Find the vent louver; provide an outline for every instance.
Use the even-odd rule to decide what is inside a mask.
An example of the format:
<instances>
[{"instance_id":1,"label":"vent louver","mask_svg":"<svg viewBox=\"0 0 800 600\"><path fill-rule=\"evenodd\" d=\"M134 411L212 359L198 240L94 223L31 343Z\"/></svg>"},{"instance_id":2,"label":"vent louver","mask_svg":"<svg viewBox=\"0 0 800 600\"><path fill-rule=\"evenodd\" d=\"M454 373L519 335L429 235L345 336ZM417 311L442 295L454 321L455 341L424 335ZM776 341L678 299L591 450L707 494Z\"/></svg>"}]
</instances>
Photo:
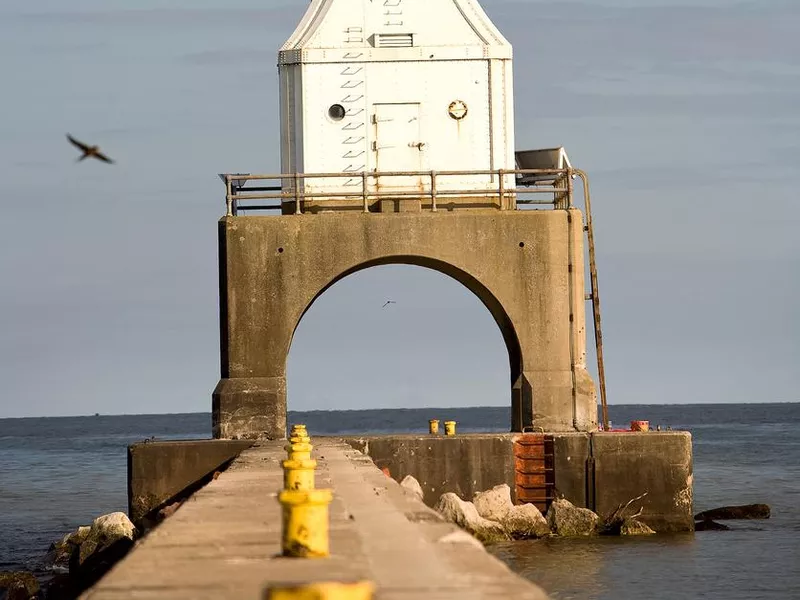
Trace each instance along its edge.
<instances>
[{"instance_id":1,"label":"vent louver","mask_svg":"<svg viewBox=\"0 0 800 600\"><path fill-rule=\"evenodd\" d=\"M413 47L413 34L409 33L388 33L384 34L375 34L375 47L384 48L398 48Z\"/></svg>"}]
</instances>

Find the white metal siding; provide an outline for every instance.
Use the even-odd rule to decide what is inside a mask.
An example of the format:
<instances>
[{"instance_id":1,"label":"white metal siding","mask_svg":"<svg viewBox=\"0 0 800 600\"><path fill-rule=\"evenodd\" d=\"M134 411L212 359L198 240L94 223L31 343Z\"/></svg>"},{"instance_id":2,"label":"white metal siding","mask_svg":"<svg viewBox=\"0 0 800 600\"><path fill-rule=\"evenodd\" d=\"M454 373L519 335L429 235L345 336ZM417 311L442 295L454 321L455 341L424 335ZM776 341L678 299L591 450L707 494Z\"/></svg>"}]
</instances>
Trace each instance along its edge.
<instances>
[{"instance_id":1,"label":"white metal siding","mask_svg":"<svg viewBox=\"0 0 800 600\"><path fill-rule=\"evenodd\" d=\"M407 0L387 2L328 0L314 0L302 22L281 52L279 69L281 74L282 164L283 171L352 173L352 177L307 180L307 188L328 192L360 193L362 171L387 170L482 170L514 167L511 46L493 26L475 0L427 0L424 4ZM412 104L417 117L406 131L382 128L372 120L378 112L410 110ZM497 190L495 176L465 176L437 180L440 188ZM404 140L407 149L379 150L383 134ZM450 104L459 100L467 105L465 118L456 120L447 113ZM392 184L428 189L429 179L410 179ZM337 104L345 108L343 114L332 118L328 109ZM382 34L391 35L391 47L378 47ZM513 188L512 175L505 184ZM405 105L405 109L387 107Z\"/></svg>"}]
</instances>

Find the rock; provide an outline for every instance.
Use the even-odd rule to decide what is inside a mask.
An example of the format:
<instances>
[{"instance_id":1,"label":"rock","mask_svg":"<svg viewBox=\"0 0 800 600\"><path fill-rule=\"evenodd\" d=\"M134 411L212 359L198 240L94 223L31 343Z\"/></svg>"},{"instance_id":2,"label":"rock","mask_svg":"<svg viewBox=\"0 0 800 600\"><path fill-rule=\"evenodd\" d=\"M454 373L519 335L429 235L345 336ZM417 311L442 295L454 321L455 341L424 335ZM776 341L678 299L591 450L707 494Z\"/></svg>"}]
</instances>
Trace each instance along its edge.
<instances>
[{"instance_id":1,"label":"rock","mask_svg":"<svg viewBox=\"0 0 800 600\"><path fill-rule=\"evenodd\" d=\"M417 497L422 501L424 498L424 493L418 481L411 475L407 475L401 482L400 485L408 492Z\"/></svg>"},{"instance_id":2,"label":"rock","mask_svg":"<svg viewBox=\"0 0 800 600\"><path fill-rule=\"evenodd\" d=\"M462 500L455 493L449 492L441 496L435 508L447 521L454 523L472 534L480 541L484 543L488 543L509 539L501 524L482 518L473 504Z\"/></svg>"},{"instance_id":3,"label":"rock","mask_svg":"<svg viewBox=\"0 0 800 600\"><path fill-rule=\"evenodd\" d=\"M476 493L473 499L473 503L478 512L481 517L497 522L502 522L508 513L514 506L511 499L511 492L510 487L506 484L496 485L490 490Z\"/></svg>"},{"instance_id":4,"label":"rock","mask_svg":"<svg viewBox=\"0 0 800 600\"><path fill-rule=\"evenodd\" d=\"M87 589L96 582L128 552L133 545L136 529L125 513L115 512L97 518L93 522L86 538L80 546L75 547L70 558L69 567L70 582L79 592Z\"/></svg>"},{"instance_id":5,"label":"rock","mask_svg":"<svg viewBox=\"0 0 800 600\"><path fill-rule=\"evenodd\" d=\"M547 521L536 506L532 504L523 504L516 506L512 506L501 522L501 524L508 535L514 539L523 539L544 537L550 535L551 531Z\"/></svg>"},{"instance_id":6,"label":"rock","mask_svg":"<svg viewBox=\"0 0 800 600\"><path fill-rule=\"evenodd\" d=\"M29 600L32 598L37 598L40 590L38 582L34 575L28 572L0 572L0 596L7 600Z\"/></svg>"},{"instance_id":7,"label":"rock","mask_svg":"<svg viewBox=\"0 0 800 600\"><path fill-rule=\"evenodd\" d=\"M587 536L597 534L600 524L600 517L589 509L576 507L565 499L556 499L551 505L547 514L547 522L552 532L557 535L564 536Z\"/></svg>"},{"instance_id":8,"label":"rock","mask_svg":"<svg viewBox=\"0 0 800 600\"><path fill-rule=\"evenodd\" d=\"M78 558L79 564L83 564L89 556L106 550L118 541L125 540L133 541L137 530L124 512L116 512L99 517L94 520L88 533L81 544Z\"/></svg>"},{"instance_id":9,"label":"rock","mask_svg":"<svg viewBox=\"0 0 800 600\"><path fill-rule=\"evenodd\" d=\"M620 535L651 535L657 533L650 528L647 524L634 518L626 518L623 522L620 531Z\"/></svg>"},{"instance_id":10,"label":"rock","mask_svg":"<svg viewBox=\"0 0 800 600\"><path fill-rule=\"evenodd\" d=\"M709 520L702 521L695 522L695 531L701 531L724 530L729 530L730 528L726 525Z\"/></svg>"},{"instance_id":11,"label":"rock","mask_svg":"<svg viewBox=\"0 0 800 600\"><path fill-rule=\"evenodd\" d=\"M87 538L90 530L90 526L81 526L76 530L67 534L59 541L51 544L46 559L47 562L51 564L56 572L63 570L68 568L70 557L75 548L80 546Z\"/></svg>"},{"instance_id":12,"label":"rock","mask_svg":"<svg viewBox=\"0 0 800 600\"><path fill-rule=\"evenodd\" d=\"M729 506L721 507L699 513L694 517L697 521L710 520L757 519L769 519L771 511L769 506L765 504L749 504L751 505Z\"/></svg>"}]
</instances>

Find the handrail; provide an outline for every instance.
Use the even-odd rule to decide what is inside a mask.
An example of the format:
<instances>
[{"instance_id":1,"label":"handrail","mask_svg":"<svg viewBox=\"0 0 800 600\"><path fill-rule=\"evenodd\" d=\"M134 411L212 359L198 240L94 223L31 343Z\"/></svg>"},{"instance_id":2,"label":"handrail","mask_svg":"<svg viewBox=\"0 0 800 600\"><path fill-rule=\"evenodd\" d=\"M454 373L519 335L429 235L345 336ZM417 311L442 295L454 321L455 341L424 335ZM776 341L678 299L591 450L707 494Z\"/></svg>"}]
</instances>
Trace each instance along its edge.
<instances>
[{"instance_id":1,"label":"handrail","mask_svg":"<svg viewBox=\"0 0 800 600\"><path fill-rule=\"evenodd\" d=\"M226 216L236 216L238 202L242 200L277 200L277 204L240 207L249 210L282 210L284 202L293 201L295 214L301 214L303 200L323 200L327 199L360 200L363 212L369 212L369 202L382 199L417 198L429 200L433 212L437 211L440 198L467 196L499 196L501 210L516 209L518 205L532 204L553 205L559 208L569 208L572 204L572 179L575 175L573 169L515 169L444 171L395 171L273 174L221 174L226 186ZM468 189L447 185L446 178L472 176L493 176L495 187ZM335 191L318 191L313 188L307 189L306 181L333 178L348 180L343 187L352 188ZM420 189L391 189L391 184L377 185L379 180L395 177L420 177ZM538 200L526 197L530 194L553 194L553 200ZM245 187L246 183L253 181L272 182L274 185L261 185L254 187ZM523 178L510 187L505 177ZM508 207L504 201L510 197L515 201Z\"/></svg>"}]
</instances>

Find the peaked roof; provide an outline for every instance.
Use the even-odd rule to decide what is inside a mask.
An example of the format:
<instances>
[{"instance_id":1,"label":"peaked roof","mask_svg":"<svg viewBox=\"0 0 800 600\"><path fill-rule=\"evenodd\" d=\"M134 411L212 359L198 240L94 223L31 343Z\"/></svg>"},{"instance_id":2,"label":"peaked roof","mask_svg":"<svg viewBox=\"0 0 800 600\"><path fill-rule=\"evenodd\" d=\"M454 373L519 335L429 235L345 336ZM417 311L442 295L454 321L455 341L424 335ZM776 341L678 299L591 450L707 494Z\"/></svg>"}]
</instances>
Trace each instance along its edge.
<instances>
[{"instance_id":1,"label":"peaked roof","mask_svg":"<svg viewBox=\"0 0 800 600\"><path fill-rule=\"evenodd\" d=\"M510 44L494 25L476 0L355 0L313 0L294 32L282 47L280 51L311 49L372 47L375 35L393 34L397 35L414 34L414 46L430 47L443 46L481 46L511 48Z\"/></svg>"}]
</instances>

